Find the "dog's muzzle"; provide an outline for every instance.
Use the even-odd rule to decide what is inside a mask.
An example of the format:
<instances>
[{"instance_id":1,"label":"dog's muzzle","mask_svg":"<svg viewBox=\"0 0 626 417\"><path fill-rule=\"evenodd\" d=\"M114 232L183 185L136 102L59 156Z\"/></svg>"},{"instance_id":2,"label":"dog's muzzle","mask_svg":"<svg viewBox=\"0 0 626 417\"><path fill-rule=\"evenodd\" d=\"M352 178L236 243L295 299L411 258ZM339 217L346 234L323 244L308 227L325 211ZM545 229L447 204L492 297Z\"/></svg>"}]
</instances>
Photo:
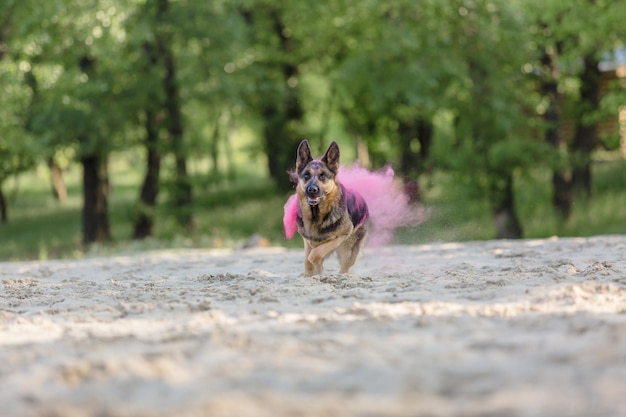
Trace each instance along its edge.
<instances>
[{"instance_id":1,"label":"dog's muzzle","mask_svg":"<svg viewBox=\"0 0 626 417\"><path fill-rule=\"evenodd\" d=\"M310 185L306 187L306 197L307 203L311 206L317 206L321 200L321 196L320 189L316 184L310 184Z\"/></svg>"}]
</instances>

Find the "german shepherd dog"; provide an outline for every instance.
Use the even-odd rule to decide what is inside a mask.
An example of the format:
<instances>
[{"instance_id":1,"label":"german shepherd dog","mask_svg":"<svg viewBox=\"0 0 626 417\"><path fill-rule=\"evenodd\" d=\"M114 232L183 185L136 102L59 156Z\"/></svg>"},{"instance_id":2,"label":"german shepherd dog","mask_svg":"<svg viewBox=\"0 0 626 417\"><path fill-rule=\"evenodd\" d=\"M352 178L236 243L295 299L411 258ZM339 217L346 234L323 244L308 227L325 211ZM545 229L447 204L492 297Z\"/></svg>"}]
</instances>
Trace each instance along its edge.
<instances>
[{"instance_id":1,"label":"german shepherd dog","mask_svg":"<svg viewBox=\"0 0 626 417\"><path fill-rule=\"evenodd\" d=\"M332 142L323 157L316 159L312 158L308 140L303 140L298 147L296 163L298 211L297 216L297 229L304 241L305 256L304 269L305 277L323 273L323 262L333 251L337 252L340 265L340 273L347 273L354 264L365 241L369 224L369 215L367 205L361 195L344 187L337 178L339 168L340 150L336 142Z\"/></svg>"}]
</instances>

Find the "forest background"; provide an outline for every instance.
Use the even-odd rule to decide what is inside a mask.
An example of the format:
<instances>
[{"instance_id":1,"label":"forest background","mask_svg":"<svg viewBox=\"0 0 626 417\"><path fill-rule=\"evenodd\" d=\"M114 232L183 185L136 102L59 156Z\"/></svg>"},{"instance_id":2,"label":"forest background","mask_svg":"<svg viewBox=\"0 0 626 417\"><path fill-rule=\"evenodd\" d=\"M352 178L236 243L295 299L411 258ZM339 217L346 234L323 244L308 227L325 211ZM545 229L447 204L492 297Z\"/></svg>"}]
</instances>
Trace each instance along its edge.
<instances>
[{"instance_id":1,"label":"forest background","mask_svg":"<svg viewBox=\"0 0 626 417\"><path fill-rule=\"evenodd\" d=\"M77 256L93 251L179 246L239 246L253 235L279 245L290 244L282 236L282 205L293 188L286 172L293 167L296 147L306 137L319 155L333 139L340 143L344 163L358 159L362 165L375 169L390 163L413 199L430 213L424 224L398 232L397 243L456 240L626 233L626 128L626 10L619 0L396 0L388 1L302 0L291 2L272 0L1 0L0 15L0 260Z\"/></svg>"}]
</instances>

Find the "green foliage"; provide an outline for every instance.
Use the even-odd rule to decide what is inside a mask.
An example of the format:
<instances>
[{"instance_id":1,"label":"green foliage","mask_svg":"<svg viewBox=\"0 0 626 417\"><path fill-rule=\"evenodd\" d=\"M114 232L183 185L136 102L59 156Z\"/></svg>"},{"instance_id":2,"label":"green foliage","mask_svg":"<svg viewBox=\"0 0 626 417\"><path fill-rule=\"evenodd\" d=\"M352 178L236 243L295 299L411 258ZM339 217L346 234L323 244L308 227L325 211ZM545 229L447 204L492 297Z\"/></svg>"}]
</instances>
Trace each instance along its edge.
<instances>
[{"instance_id":1,"label":"green foliage","mask_svg":"<svg viewBox=\"0 0 626 417\"><path fill-rule=\"evenodd\" d=\"M593 125L614 114L626 97L623 83L616 82L595 109L581 103L583 58L598 59L626 43L626 10L618 1L542 1L468 0L314 1L281 2L277 0L201 1L113 0L6 1L0 12L0 141L0 183L52 155L69 155L70 161L89 154L114 155L135 153L136 161L143 163L136 148L145 142L148 122L155 121L160 152L166 157L174 151L192 167L199 166L191 183L198 200L184 211L210 207L215 219L222 208L204 198L229 199L229 191L219 187L236 176L244 179L243 166L257 178L270 178L286 190L290 185L285 171L293 166L294 147L306 136L321 151L331 138L340 142L346 157L357 152L349 144L366 142L375 166L399 161L402 156L400 125L424 119L435 126L430 162L419 164L447 173L426 179L433 183L449 176L465 188L465 193L482 202L476 216L501 200L502 184L514 177L516 195L523 195L523 185L533 188L538 170L571 168L579 157L547 146L541 137L547 125L542 119L550 102L540 85L547 79L555 80L562 103L560 116ZM174 123L169 115L166 60L171 58L181 115L182 139L175 145L168 131ZM165 194L177 192L167 185L175 183L177 169L167 158L160 181ZM171 211L161 199L154 210L169 238L179 231L164 220ZM199 226L205 233L230 234L222 227L198 218ZM617 149L620 136L615 132L602 139L606 148ZM557 73L550 73L544 61L546 54L557 57ZM128 220L141 208L128 196ZM258 210L260 195L247 209L253 219ZM220 221L230 227L226 209Z\"/></svg>"},{"instance_id":2,"label":"green foliage","mask_svg":"<svg viewBox=\"0 0 626 417\"><path fill-rule=\"evenodd\" d=\"M554 158L555 150L546 144L526 138L519 138L511 137L499 141L490 147L487 156L487 164L496 172L508 172L518 170L522 172L528 171L531 168L542 165L547 167Z\"/></svg>"},{"instance_id":3,"label":"green foliage","mask_svg":"<svg viewBox=\"0 0 626 417\"><path fill-rule=\"evenodd\" d=\"M25 132L23 118L27 111L29 95L22 86L21 75L16 63L11 61L5 62L0 61L0 108L6 110L0 111L0 155L0 185L10 177L22 171L32 168L35 161L34 157L38 151L37 145L32 136Z\"/></svg>"}]
</instances>

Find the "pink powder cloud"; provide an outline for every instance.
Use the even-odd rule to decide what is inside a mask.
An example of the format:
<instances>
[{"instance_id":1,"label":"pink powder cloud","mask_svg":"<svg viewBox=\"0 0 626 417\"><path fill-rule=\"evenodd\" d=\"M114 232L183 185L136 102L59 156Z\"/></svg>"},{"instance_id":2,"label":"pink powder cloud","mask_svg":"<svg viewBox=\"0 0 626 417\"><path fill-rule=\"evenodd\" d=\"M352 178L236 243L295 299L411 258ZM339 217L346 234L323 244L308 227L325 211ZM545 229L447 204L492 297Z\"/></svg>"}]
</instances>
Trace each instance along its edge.
<instances>
[{"instance_id":1,"label":"pink powder cloud","mask_svg":"<svg viewBox=\"0 0 626 417\"><path fill-rule=\"evenodd\" d=\"M378 246L390 243L393 237L393 231L399 227L408 226L416 226L425 220L426 215L422 206L418 204L410 204L408 195L404 192L402 182L396 180L394 170L388 166L376 171L371 171L357 165L341 166L338 175L338 179L345 187L361 194L367 203L372 225L367 242L368 246ZM295 194L289 198L284 207L284 215L283 220L285 231L285 235L289 240L294 236L297 229L296 221L297 217L297 198Z\"/></svg>"}]
</instances>

